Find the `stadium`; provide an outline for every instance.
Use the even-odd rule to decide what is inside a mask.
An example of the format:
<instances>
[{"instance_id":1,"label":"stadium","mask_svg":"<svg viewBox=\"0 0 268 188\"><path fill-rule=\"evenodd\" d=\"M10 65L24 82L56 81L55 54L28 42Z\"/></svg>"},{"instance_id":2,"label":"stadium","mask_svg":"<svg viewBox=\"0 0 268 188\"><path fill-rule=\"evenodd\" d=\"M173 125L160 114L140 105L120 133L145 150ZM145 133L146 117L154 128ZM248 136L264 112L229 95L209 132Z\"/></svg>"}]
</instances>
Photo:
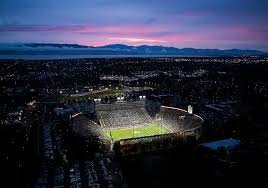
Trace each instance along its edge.
<instances>
[{"instance_id":1,"label":"stadium","mask_svg":"<svg viewBox=\"0 0 268 188\"><path fill-rule=\"evenodd\" d=\"M140 141L151 140L156 140L160 138L167 137L173 135L194 135L198 139L201 133L201 127L203 123L203 119L199 116L178 108L163 106L161 106L155 117L151 117L147 112L145 108L144 99L139 101L131 102L121 101L111 104L100 104L96 105L97 114L101 128L103 134L106 139L112 142L117 142L118 140L121 145L124 144L135 143Z\"/></svg>"},{"instance_id":2,"label":"stadium","mask_svg":"<svg viewBox=\"0 0 268 188\"><path fill-rule=\"evenodd\" d=\"M190 113L185 110L177 108L164 106L159 107L155 116L151 117L148 113L145 107L145 101L141 100L133 102L121 101L109 104L102 104L100 103L96 104L96 113L97 117L95 121L89 118L81 113L72 117L72 128L76 133L85 139L91 140L100 140L110 144L110 149L115 150L114 146L122 153L134 153L171 147L182 142L185 138L192 137L196 140L201 136L201 131L203 120L200 116ZM138 148L142 147L143 151Z\"/></svg>"}]
</instances>

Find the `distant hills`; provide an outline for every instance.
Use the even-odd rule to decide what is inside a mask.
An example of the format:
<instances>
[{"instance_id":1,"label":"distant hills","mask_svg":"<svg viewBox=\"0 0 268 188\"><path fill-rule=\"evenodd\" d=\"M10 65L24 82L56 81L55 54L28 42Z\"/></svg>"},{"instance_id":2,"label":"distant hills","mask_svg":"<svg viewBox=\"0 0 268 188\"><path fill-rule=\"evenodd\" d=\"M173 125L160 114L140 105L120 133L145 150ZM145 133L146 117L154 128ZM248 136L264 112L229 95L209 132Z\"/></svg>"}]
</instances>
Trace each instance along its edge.
<instances>
[{"instance_id":1,"label":"distant hills","mask_svg":"<svg viewBox=\"0 0 268 188\"><path fill-rule=\"evenodd\" d=\"M189 56L267 56L268 54L264 52L256 50L227 49L226 50L216 49L207 49L185 48L181 48L158 46L150 46L146 45L136 46L130 46L122 44L114 44L102 46L95 47L91 46L87 46L76 44L65 44L43 43L10 43L6 44L2 43L0 46L0 55L146 55L151 56L155 55L162 56L168 55Z\"/></svg>"}]
</instances>

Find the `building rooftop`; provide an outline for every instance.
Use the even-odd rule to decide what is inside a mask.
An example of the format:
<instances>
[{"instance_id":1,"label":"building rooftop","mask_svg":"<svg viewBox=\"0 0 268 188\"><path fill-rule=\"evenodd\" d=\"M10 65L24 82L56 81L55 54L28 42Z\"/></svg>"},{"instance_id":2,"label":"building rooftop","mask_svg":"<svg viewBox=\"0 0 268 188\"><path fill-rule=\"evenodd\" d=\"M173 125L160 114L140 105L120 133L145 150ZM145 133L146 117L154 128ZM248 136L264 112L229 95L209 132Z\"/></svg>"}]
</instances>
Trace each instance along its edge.
<instances>
[{"instance_id":1,"label":"building rooftop","mask_svg":"<svg viewBox=\"0 0 268 188\"><path fill-rule=\"evenodd\" d=\"M223 147L227 149L233 149L240 145L240 140L236 140L236 139L229 138L229 139L220 140L211 142L209 142L201 144L200 145L204 147L208 148L212 150L216 150Z\"/></svg>"}]
</instances>

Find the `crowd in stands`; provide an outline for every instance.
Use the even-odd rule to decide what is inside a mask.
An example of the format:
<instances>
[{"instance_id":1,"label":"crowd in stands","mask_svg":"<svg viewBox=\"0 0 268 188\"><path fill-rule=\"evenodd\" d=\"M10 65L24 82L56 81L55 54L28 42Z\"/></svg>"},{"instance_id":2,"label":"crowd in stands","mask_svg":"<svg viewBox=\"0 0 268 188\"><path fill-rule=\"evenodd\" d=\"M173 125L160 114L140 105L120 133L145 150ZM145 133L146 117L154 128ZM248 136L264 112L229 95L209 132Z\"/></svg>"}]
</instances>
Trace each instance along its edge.
<instances>
[{"instance_id":1,"label":"crowd in stands","mask_svg":"<svg viewBox=\"0 0 268 188\"><path fill-rule=\"evenodd\" d=\"M197 128L201 126L203 122L202 121L200 118L183 110L171 108L161 107L160 111L157 116L157 118L156 118L159 124L164 126L172 130L174 131L172 132L183 132L192 129Z\"/></svg>"},{"instance_id":2,"label":"crowd in stands","mask_svg":"<svg viewBox=\"0 0 268 188\"><path fill-rule=\"evenodd\" d=\"M146 112L144 108L138 108L136 109L123 109L111 111L99 111L99 116L103 122L103 124L105 127L106 128L116 128L120 127L125 128L132 126L144 125L149 124L152 122L150 117Z\"/></svg>"},{"instance_id":3,"label":"crowd in stands","mask_svg":"<svg viewBox=\"0 0 268 188\"><path fill-rule=\"evenodd\" d=\"M97 104L96 107L96 111L108 111L124 109L142 108L146 107L145 106L144 101L137 101L129 102L123 101L119 101L111 104Z\"/></svg>"},{"instance_id":4,"label":"crowd in stands","mask_svg":"<svg viewBox=\"0 0 268 188\"><path fill-rule=\"evenodd\" d=\"M94 140L98 139L101 135L101 132L99 124L98 124L85 115L84 114L80 114L72 118L72 123L71 121L72 129L73 131L81 137L88 139Z\"/></svg>"}]
</instances>

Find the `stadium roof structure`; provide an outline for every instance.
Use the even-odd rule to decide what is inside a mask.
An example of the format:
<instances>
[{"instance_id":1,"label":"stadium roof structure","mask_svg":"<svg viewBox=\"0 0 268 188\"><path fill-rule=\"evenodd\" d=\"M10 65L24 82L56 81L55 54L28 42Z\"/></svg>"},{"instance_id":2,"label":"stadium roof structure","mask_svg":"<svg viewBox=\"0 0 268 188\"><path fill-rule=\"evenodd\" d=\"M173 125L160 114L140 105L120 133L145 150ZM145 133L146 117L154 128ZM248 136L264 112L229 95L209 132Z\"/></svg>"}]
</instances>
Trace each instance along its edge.
<instances>
[{"instance_id":1,"label":"stadium roof structure","mask_svg":"<svg viewBox=\"0 0 268 188\"><path fill-rule=\"evenodd\" d=\"M199 145L209 149L214 150L216 150L220 148L231 149L233 149L239 146L240 144L240 140L237 140L235 139L230 138L228 139L221 140L205 143Z\"/></svg>"}]
</instances>

